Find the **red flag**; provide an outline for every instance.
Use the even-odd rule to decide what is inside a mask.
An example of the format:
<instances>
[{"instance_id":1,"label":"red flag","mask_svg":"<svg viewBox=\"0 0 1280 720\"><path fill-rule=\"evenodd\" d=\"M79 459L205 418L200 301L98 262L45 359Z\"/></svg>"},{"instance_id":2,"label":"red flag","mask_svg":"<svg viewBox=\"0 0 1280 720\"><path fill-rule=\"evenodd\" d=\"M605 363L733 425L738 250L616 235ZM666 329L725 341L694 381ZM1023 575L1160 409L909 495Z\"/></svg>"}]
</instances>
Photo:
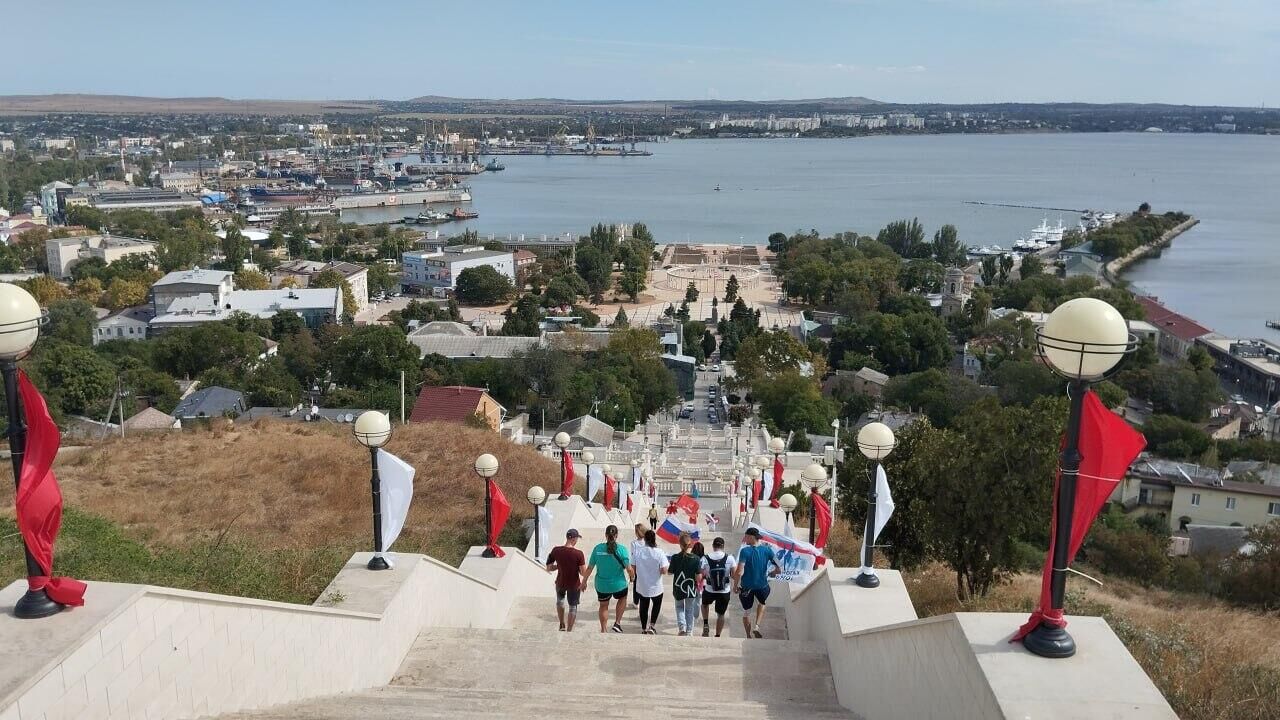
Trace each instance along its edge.
<instances>
[{"instance_id":1,"label":"red flag","mask_svg":"<svg viewBox=\"0 0 1280 720\"><path fill-rule=\"evenodd\" d=\"M684 512L689 519L689 522L696 524L698 521L700 505L697 501L687 494L681 494L674 502L676 508Z\"/></svg>"},{"instance_id":2,"label":"red flag","mask_svg":"<svg viewBox=\"0 0 1280 720\"><path fill-rule=\"evenodd\" d=\"M773 497L769 501L769 507L778 507L778 498L782 497L782 460L780 455L773 455Z\"/></svg>"},{"instance_id":3,"label":"red flag","mask_svg":"<svg viewBox=\"0 0 1280 720\"><path fill-rule=\"evenodd\" d=\"M758 507L762 488L762 480L757 479L753 481L752 498L753 498L752 507Z\"/></svg>"},{"instance_id":4,"label":"red flag","mask_svg":"<svg viewBox=\"0 0 1280 720\"><path fill-rule=\"evenodd\" d=\"M616 491L616 481L609 475L605 475L604 506L606 511L612 510Z\"/></svg>"},{"instance_id":5,"label":"red flag","mask_svg":"<svg viewBox=\"0 0 1280 720\"><path fill-rule=\"evenodd\" d=\"M504 557L505 553L498 545L498 538L509 516L511 507L497 483L490 479L491 491L491 524L489 529L488 543L487 547L493 551L497 557Z\"/></svg>"},{"instance_id":6,"label":"red flag","mask_svg":"<svg viewBox=\"0 0 1280 720\"><path fill-rule=\"evenodd\" d=\"M745 499L744 499L740 501L740 512L745 513L746 511L746 503Z\"/></svg>"},{"instance_id":7,"label":"red flag","mask_svg":"<svg viewBox=\"0 0 1280 720\"><path fill-rule=\"evenodd\" d=\"M1095 518L1133 461L1145 447L1146 439L1120 417L1106 408L1091 389L1083 398L1079 446L1081 460L1076 483L1075 502L1072 512L1071 534L1067 564L1072 562ZM1039 606L1010 641L1020 640L1042 623L1056 627L1066 627L1062 611L1051 607L1051 585L1054 532L1057 521L1057 484L1061 479L1055 478L1054 495L1055 501L1048 554L1042 576L1042 589Z\"/></svg>"},{"instance_id":8,"label":"red flag","mask_svg":"<svg viewBox=\"0 0 1280 720\"><path fill-rule=\"evenodd\" d=\"M626 511L630 514L633 510L633 502L632 498L631 493L627 493L626 500Z\"/></svg>"},{"instance_id":9,"label":"red flag","mask_svg":"<svg viewBox=\"0 0 1280 720\"><path fill-rule=\"evenodd\" d=\"M815 547L819 549L825 548L832 525L832 514L829 506L819 493L813 492L811 496L813 511L813 521L817 523L816 532Z\"/></svg>"},{"instance_id":10,"label":"red flag","mask_svg":"<svg viewBox=\"0 0 1280 720\"><path fill-rule=\"evenodd\" d=\"M54 473L50 470L60 445L59 432L49 413L45 400L23 371L18 370L19 392L28 426L24 456L16 499L17 523L27 547L44 575L27 578L31 591L44 589L50 599L62 605L82 606L86 584L70 578L52 576L53 552L60 525L62 510L62 497Z\"/></svg>"},{"instance_id":11,"label":"red flag","mask_svg":"<svg viewBox=\"0 0 1280 720\"><path fill-rule=\"evenodd\" d=\"M574 469L572 460L566 451L562 451L562 486L561 495L569 496L573 494L574 476Z\"/></svg>"}]
</instances>

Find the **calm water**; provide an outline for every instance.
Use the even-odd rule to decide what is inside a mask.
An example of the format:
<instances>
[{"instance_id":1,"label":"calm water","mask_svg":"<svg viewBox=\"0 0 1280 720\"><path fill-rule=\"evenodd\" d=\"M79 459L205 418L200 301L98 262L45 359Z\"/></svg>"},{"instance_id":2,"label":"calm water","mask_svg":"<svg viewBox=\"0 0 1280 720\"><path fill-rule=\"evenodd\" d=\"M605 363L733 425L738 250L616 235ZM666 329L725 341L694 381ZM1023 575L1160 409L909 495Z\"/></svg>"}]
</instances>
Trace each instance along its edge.
<instances>
[{"instance_id":1,"label":"calm water","mask_svg":"<svg viewBox=\"0 0 1280 720\"><path fill-rule=\"evenodd\" d=\"M1202 219L1200 226L1179 238L1161 257L1135 266L1128 276L1137 286L1222 333L1265 336L1264 318L1280 319L1280 242L1280 137L1167 134L1055 134L1051 135L881 137L850 140L731 140L677 141L650 145L652 157L612 158L521 156L499 158L508 169L475 178L472 183L477 221L446 225L445 233L470 227L484 235L581 233L596 221L645 221L660 242L763 243L770 232L815 228L824 233L848 230L871 234L895 219L918 217L930 232L945 223L955 224L964 243L1009 245L1045 217L1075 226L1077 213L969 205L966 200L1080 209L1130 209L1147 200L1156 210L1183 209ZM358 222L392 221L407 213L397 209L350 211L343 218Z\"/></svg>"}]
</instances>

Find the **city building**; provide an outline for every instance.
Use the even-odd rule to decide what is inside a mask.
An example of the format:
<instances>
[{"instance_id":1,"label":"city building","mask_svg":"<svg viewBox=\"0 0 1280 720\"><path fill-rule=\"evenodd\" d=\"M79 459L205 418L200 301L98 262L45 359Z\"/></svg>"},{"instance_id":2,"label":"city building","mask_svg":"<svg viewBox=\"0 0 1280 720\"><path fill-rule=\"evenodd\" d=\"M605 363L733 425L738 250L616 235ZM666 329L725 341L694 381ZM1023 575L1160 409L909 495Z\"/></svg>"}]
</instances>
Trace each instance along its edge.
<instances>
[{"instance_id":1,"label":"city building","mask_svg":"<svg viewBox=\"0 0 1280 720\"><path fill-rule=\"evenodd\" d=\"M1214 369L1223 382L1235 389L1235 393L1255 401L1265 406L1270 406L1280 401L1280 346L1263 339L1232 339L1209 334L1196 337L1195 342L1206 349L1214 361Z\"/></svg>"},{"instance_id":2,"label":"city building","mask_svg":"<svg viewBox=\"0 0 1280 720\"><path fill-rule=\"evenodd\" d=\"M401 282L405 290L433 291L440 289L455 289L458 275L465 269L489 265L499 273L506 276L511 282L515 283L515 262L513 252L485 250L482 246L461 245L445 247L439 254L415 252L404 253L402 259L404 270Z\"/></svg>"},{"instance_id":3,"label":"city building","mask_svg":"<svg viewBox=\"0 0 1280 720\"><path fill-rule=\"evenodd\" d=\"M160 212L203 207L199 198L178 191L159 188L140 188L113 190L90 188L77 188L72 192L66 195L62 210L77 205L86 205L105 211L137 209L153 212Z\"/></svg>"},{"instance_id":4,"label":"city building","mask_svg":"<svg viewBox=\"0 0 1280 720\"><path fill-rule=\"evenodd\" d=\"M464 423L474 418L478 418L495 431L500 428L507 410L495 400L482 388L462 386L427 386L422 388L412 410L409 421L421 423L428 422L445 422Z\"/></svg>"},{"instance_id":5,"label":"city building","mask_svg":"<svg viewBox=\"0 0 1280 720\"><path fill-rule=\"evenodd\" d=\"M168 190L175 190L184 193L194 193L198 191L200 187L200 178L194 174L183 172L163 172L158 175L158 181L161 188Z\"/></svg>"},{"instance_id":6,"label":"city building","mask_svg":"<svg viewBox=\"0 0 1280 720\"><path fill-rule=\"evenodd\" d=\"M236 313L244 313L257 317L268 319L283 311L290 311L298 314L309 328L316 328L326 323L336 322L342 315L342 291L338 288L312 289L285 289L271 290L233 290L224 296L206 293L169 299L165 312L156 315L150 323L153 333L179 327L193 327L203 323L229 319Z\"/></svg>"},{"instance_id":7,"label":"city building","mask_svg":"<svg viewBox=\"0 0 1280 720\"><path fill-rule=\"evenodd\" d=\"M205 422L215 418L224 418L233 419L248 409L244 394L239 391L220 386L209 386L194 392L181 400L173 412L171 416L181 422L183 427L189 427L192 423Z\"/></svg>"},{"instance_id":8,"label":"city building","mask_svg":"<svg viewBox=\"0 0 1280 720\"><path fill-rule=\"evenodd\" d=\"M966 273L964 269L956 267L947 268L944 278L941 302L941 315L945 317L962 312L971 298L974 287L974 283L972 277Z\"/></svg>"},{"instance_id":9,"label":"city building","mask_svg":"<svg viewBox=\"0 0 1280 720\"><path fill-rule=\"evenodd\" d=\"M1059 256L1064 262L1064 273L1067 278L1080 276L1093 277L1099 277L1105 264L1105 258L1100 254L1093 250L1091 242L1087 241L1076 246L1059 251Z\"/></svg>"},{"instance_id":10,"label":"city building","mask_svg":"<svg viewBox=\"0 0 1280 720\"><path fill-rule=\"evenodd\" d=\"M59 217L63 211L63 204L62 199L65 195L73 190L74 186L68 183L60 181L53 181L42 186L40 190L40 203L45 215Z\"/></svg>"},{"instance_id":11,"label":"city building","mask_svg":"<svg viewBox=\"0 0 1280 720\"><path fill-rule=\"evenodd\" d=\"M46 240L46 257L50 275L58 279L69 278L75 265L83 259L96 258L107 264L131 255L154 254L155 243L134 238L122 237L105 234L88 236L50 239Z\"/></svg>"},{"instance_id":12,"label":"city building","mask_svg":"<svg viewBox=\"0 0 1280 720\"><path fill-rule=\"evenodd\" d=\"M150 322L154 316L153 308L149 305L143 305L124 309L100 319L97 323L93 337L93 345L113 339L136 340L143 340L147 338Z\"/></svg>"},{"instance_id":13,"label":"city building","mask_svg":"<svg viewBox=\"0 0 1280 720\"><path fill-rule=\"evenodd\" d=\"M152 285L152 295L153 311L156 316L164 315L175 300L210 295L210 304L215 307L225 307L229 305L229 296L233 289L233 274L229 271L202 269L198 267L190 270L172 271Z\"/></svg>"},{"instance_id":14,"label":"city building","mask_svg":"<svg viewBox=\"0 0 1280 720\"><path fill-rule=\"evenodd\" d=\"M1187 317L1173 311L1159 303L1155 297L1135 295L1137 302L1143 306L1147 322L1159 330L1158 348L1161 353L1172 358L1185 358L1198 339L1211 334L1210 330Z\"/></svg>"},{"instance_id":15,"label":"city building","mask_svg":"<svg viewBox=\"0 0 1280 720\"><path fill-rule=\"evenodd\" d=\"M368 307L368 268L352 263L339 261L324 262L304 260L293 260L283 264L271 273L271 283L278 286L285 278L292 278L299 287L306 288L310 286L311 279L316 275L327 270L336 271L346 280L351 289L356 308L347 310L354 316Z\"/></svg>"},{"instance_id":16,"label":"city building","mask_svg":"<svg viewBox=\"0 0 1280 720\"><path fill-rule=\"evenodd\" d=\"M1109 499L1119 503L1126 513L1157 515L1167 522L1170 532L1185 532L1189 525L1243 526L1247 527L1280 519L1280 485L1227 479L1222 472L1214 468L1156 458L1145 453L1132 465Z\"/></svg>"}]
</instances>

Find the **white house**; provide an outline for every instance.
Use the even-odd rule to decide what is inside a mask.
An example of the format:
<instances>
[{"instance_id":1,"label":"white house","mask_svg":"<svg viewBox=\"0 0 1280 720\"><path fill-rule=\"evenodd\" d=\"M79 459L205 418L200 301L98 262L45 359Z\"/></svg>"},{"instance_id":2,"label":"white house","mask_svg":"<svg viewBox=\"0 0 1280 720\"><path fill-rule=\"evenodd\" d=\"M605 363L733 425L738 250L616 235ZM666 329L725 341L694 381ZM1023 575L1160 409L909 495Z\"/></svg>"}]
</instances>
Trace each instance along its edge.
<instances>
[{"instance_id":1,"label":"white house","mask_svg":"<svg viewBox=\"0 0 1280 720\"><path fill-rule=\"evenodd\" d=\"M112 314L98 321L93 337L93 345L113 339L136 340L144 340L148 335L149 323L154 316L151 307L146 305L128 308Z\"/></svg>"},{"instance_id":2,"label":"white house","mask_svg":"<svg viewBox=\"0 0 1280 720\"><path fill-rule=\"evenodd\" d=\"M516 275L514 253L509 251L490 251L480 246L463 245L446 247L438 254L415 252L404 253L402 257L404 271L401 283L406 288L434 289L439 288L455 289L458 275L467 268L490 266L514 283Z\"/></svg>"},{"instance_id":3,"label":"white house","mask_svg":"<svg viewBox=\"0 0 1280 720\"><path fill-rule=\"evenodd\" d=\"M173 302L180 299L206 295L211 296L207 303L211 308L216 307L226 308L233 288L233 273L229 271L202 269L198 267L190 270L173 271L163 277L152 286L153 311L156 316L165 314Z\"/></svg>"}]
</instances>

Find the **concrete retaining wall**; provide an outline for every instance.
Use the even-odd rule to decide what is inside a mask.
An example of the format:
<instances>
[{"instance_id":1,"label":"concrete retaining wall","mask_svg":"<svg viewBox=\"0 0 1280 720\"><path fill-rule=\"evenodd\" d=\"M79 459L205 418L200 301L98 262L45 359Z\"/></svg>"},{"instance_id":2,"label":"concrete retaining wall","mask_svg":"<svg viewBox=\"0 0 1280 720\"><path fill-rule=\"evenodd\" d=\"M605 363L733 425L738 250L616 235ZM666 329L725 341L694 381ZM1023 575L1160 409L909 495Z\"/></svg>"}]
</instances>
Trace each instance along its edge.
<instances>
[{"instance_id":1,"label":"concrete retaining wall","mask_svg":"<svg viewBox=\"0 0 1280 720\"><path fill-rule=\"evenodd\" d=\"M91 582L85 606L38 622L0 616L0 637L30 663L5 663L0 675L0 720L52 720L56 718L190 718L261 707L388 684L422 627L503 627L512 601L525 594L551 594L544 570L513 548L503 560L467 559L468 566L487 568L494 577L488 582L422 555L397 555L395 568L380 573L365 570L368 553L355 554L313 607L162 588ZM12 603L26 586L23 580L0 591L0 603Z\"/></svg>"}]
</instances>

